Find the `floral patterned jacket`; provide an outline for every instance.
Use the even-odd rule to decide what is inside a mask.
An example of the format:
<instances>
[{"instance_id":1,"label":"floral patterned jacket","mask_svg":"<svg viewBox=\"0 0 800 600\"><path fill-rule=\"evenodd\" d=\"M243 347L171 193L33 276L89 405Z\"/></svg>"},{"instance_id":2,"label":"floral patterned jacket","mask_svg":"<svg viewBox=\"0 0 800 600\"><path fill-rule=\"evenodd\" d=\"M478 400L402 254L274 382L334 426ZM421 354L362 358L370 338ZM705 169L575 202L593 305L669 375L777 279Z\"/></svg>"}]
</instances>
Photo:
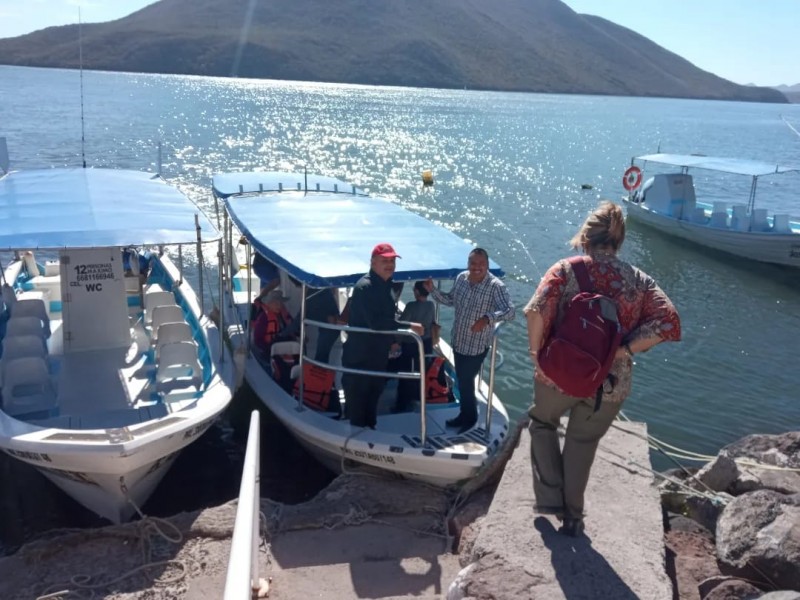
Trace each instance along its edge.
<instances>
[{"instance_id":1,"label":"floral patterned jacket","mask_svg":"<svg viewBox=\"0 0 800 600\"><path fill-rule=\"evenodd\" d=\"M598 253L591 256L587 266L594 291L610 297L617 302L619 322L623 330L623 343L629 343L641 338L659 337L664 341L679 341L681 337L680 318L673 304L652 278L640 270L610 254ZM543 340L547 340L555 323L560 322L569 300L579 292L579 285L568 260L560 260L546 272L533 296L524 309L525 315L530 311L538 311L544 320ZM614 362L611 372L617 379L613 392L604 396L603 401L622 402L630 394L633 362L627 356ZM535 376L542 383L547 381L537 372Z\"/></svg>"}]
</instances>

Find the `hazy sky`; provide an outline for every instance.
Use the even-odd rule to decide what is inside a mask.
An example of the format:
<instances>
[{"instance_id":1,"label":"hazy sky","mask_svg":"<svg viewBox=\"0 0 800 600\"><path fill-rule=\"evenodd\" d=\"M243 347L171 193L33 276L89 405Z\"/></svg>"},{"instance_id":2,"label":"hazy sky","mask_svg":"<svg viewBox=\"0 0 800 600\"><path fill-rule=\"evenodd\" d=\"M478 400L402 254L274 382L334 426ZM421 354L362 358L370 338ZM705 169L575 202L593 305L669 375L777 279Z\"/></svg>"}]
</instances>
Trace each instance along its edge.
<instances>
[{"instance_id":1,"label":"hazy sky","mask_svg":"<svg viewBox=\"0 0 800 600\"><path fill-rule=\"evenodd\" d=\"M637 0L564 0L576 12L597 15L636 31L701 68L738 83L754 83L762 85L800 84L800 0ZM77 22L79 5L83 22L102 22L120 18L150 4L155 0L0 0L0 38L20 35L50 26Z\"/></svg>"}]
</instances>

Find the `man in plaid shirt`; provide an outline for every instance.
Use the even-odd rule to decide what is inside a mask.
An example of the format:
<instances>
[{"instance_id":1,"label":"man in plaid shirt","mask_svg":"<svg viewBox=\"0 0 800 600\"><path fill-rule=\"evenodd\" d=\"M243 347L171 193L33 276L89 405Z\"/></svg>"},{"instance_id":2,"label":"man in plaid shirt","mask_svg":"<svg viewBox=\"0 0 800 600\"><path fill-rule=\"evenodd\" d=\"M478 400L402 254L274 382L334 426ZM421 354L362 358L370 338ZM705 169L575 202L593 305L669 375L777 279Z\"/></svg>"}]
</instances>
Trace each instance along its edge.
<instances>
[{"instance_id":1,"label":"man in plaid shirt","mask_svg":"<svg viewBox=\"0 0 800 600\"><path fill-rule=\"evenodd\" d=\"M447 427L458 427L458 433L463 433L475 426L478 417L475 393L475 380L492 341L493 327L496 322L513 320L515 313L507 288L501 280L490 273L488 252L481 248L475 248L469 253L467 270L458 275L450 292L443 292L435 288L432 279L428 279L425 284L435 301L454 307L455 311L451 345L454 352L456 373L460 395L460 414L455 418L447 421Z\"/></svg>"}]
</instances>

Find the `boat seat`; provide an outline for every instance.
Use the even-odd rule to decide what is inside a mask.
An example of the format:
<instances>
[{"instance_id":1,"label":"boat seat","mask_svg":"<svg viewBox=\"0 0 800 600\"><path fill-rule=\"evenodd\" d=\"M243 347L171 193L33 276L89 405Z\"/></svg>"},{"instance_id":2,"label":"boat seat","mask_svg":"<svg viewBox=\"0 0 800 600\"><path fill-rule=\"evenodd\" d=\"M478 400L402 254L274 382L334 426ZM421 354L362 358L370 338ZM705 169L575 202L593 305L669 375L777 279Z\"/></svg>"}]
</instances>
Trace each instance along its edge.
<instances>
[{"instance_id":1,"label":"boat seat","mask_svg":"<svg viewBox=\"0 0 800 600\"><path fill-rule=\"evenodd\" d=\"M691 223L699 224L703 225L707 223L707 218L705 214L705 210L701 207L695 207L692 212L690 219Z\"/></svg>"},{"instance_id":2,"label":"boat seat","mask_svg":"<svg viewBox=\"0 0 800 600\"><path fill-rule=\"evenodd\" d=\"M294 380L297 376L297 372L294 368L299 366L299 357L301 350L301 346L299 342L295 341L283 341L272 344L270 351L270 360L271 374L274 380L286 391L290 392L292 388Z\"/></svg>"},{"instance_id":3,"label":"boat seat","mask_svg":"<svg viewBox=\"0 0 800 600\"><path fill-rule=\"evenodd\" d=\"M2 358L0 358L0 386L5 378L5 368L8 363L19 358L32 357L45 358L47 355L47 349L45 341L42 337L34 335L19 335L5 338L2 343Z\"/></svg>"},{"instance_id":4,"label":"boat seat","mask_svg":"<svg viewBox=\"0 0 800 600\"><path fill-rule=\"evenodd\" d=\"M767 209L763 208L755 208L751 214L750 231L753 232L763 232L771 230L767 219Z\"/></svg>"},{"instance_id":5,"label":"boat seat","mask_svg":"<svg viewBox=\"0 0 800 600\"><path fill-rule=\"evenodd\" d=\"M168 322L160 325L156 332L156 356L158 356L160 348L165 345L178 342L190 342L194 343L191 327L185 322Z\"/></svg>"},{"instance_id":6,"label":"boat seat","mask_svg":"<svg viewBox=\"0 0 800 600\"><path fill-rule=\"evenodd\" d=\"M161 284L157 282L152 282L154 283L149 283L144 286L144 291L146 295L148 293L161 292L165 291Z\"/></svg>"},{"instance_id":7,"label":"boat seat","mask_svg":"<svg viewBox=\"0 0 800 600\"><path fill-rule=\"evenodd\" d=\"M144 295L145 324L149 324L152 322L154 313L156 308L162 306L177 306L177 304L174 296L171 292L154 290L148 290Z\"/></svg>"},{"instance_id":8,"label":"boat seat","mask_svg":"<svg viewBox=\"0 0 800 600\"><path fill-rule=\"evenodd\" d=\"M773 218L773 227L772 231L775 233L790 233L792 232L790 224L790 215L786 214L775 214Z\"/></svg>"},{"instance_id":9,"label":"boat seat","mask_svg":"<svg viewBox=\"0 0 800 600\"><path fill-rule=\"evenodd\" d=\"M7 324L6 337L34 335L43 339L47 337L41 319L34 317L14 317L13 312L11 317Z\"/></svg>"},{"instance_id":10,"label":"boat seat","mask_svg":"<svg viewBox=\"0 0 800 600\"><path fill-rule=\"evenodd\" d=\"M709 222L709 226L717 228L726 229L728 228L728 216L727 212L718 212L716 211L711 213L711 217Z\"/></svg>"},{"instance_id":11,"label":"boat seat","mask_svg":"<svg viewBox=\"0 0 800 600\"><path fill-rule=\"evenodd\" d=\"M748 231L749 227L749 219L747 213L747 206L743 204L734 204L732 207L732 213L730 225L731 229L738 231Z\"/></svg>"},{"instance_id":12,"label":"boat seat","mask_svg":"<svg viewBox=\"0 0 800 600\"><path fill-rule=\"evenodd\" d=\"M160 348L158 365L156 375L156 381L159 391L164 391L168 388L181 387L192 385L199 388L202 383L202 368L198 360L197 347L195 343L185 341L166 344Z\"/></svg>"},{"instance_id":13,"label":"boat seat","mask_svg":"<svg viewBox=\"0 0 800 600\"><path fill-rule=\"evenodd\" d=\"M155 335L157 339L159 329L163 324L170 323L185 323L185 319L183 311L178 305L172 304L174 305L162 305L155 308L152 313L151 332L151 336Z\"/></svg>"},{"instance_id":14,"label":"boat seat","mask_svg":"<svg viewBox=\"0 0 800 600\"><path fill-rule=\"evenodd\" d=\"M9 314L13 310L13 306L16 304L17 298L16 294L13 288L7 283L3 283L1 291L2 295L2 299Z\"/></svg>"},{"instance_id":15,"label":"boat seat","mask_svg":"<svg viewBox=\"0 0 800 600\"><path fill-rule=\"evenodd\" d=\"M5 365L5 376L2 388L3 404L3 411L10 416L32 418L46 418L50 416L56 416L57 397L45 360L40 357L25 357L14 359Z\"/></svg>"},{"instance_id":16,"label":"boat seat","mask_svg":"<svg viewBox=\"0 0 800 600\"><path fill-rule=\"evenodd\" d=\"M60 276L60 263L57 261L51 261L49 260L45 262L45 271L44 276L49 277Z\"/></svg>"},{"instance_id":17,"label":"boat seat","mask_svg":"<svg viewBox=\"0 0 800 600\"><path fill-rule=\"evenodd\" d=\"M40 319L47 338L50 334L50 319L48 309L49 301L45 302L49 295L41 292L25 292L19 295L11 313L11 319L27 317L34 317Z\"/></svg>"}]
</instances>

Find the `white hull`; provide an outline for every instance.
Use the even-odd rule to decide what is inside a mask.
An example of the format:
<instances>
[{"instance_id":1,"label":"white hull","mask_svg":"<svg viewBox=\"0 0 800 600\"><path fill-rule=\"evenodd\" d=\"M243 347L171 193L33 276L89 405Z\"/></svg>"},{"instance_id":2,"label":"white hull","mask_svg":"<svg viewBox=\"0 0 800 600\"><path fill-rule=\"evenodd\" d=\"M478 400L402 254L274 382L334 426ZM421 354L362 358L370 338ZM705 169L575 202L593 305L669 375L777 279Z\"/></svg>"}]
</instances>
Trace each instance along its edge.
<instances>
[{"instance_id":1,"label":"white hull","mask_svg":"<svg viewBox=\"0 0 800 600\"><path fill-rule=\"evenodd\" d=\"M752 232L718 228L679 219L651 210L646 203L640 204L622 198L627 210L628 217L665 233L705 246L731 254L757 261L800 268L800 235L795 233Z\"/></svg>"},{"instance_id":2,"label":"white hull","mask_svg":"<svg viewBox=\"0 0 800 600\"><path fill-rule=\"evenodd\" d=\"M340 472L345 459L394 473L403 477L443 487L473 478L492 457L508 436L509 424L505 408L495 395L493 402L492 419L488 439L485 430L487 385L481 381L477 390L479 415L477 428L460 435L445 427L445 421L456 416L459 410L457 405L427 406L427 447L423 447L420 438L420 414L416 412L397 414L379 413L376 430L353 427L345 420L337 420L308 408L286 393L251 354L244 362L244 377L262 402L315 458L335 472ZM227 329L234 347L241 349L246 337L236 325L230 325ZM236 313L227 298L226 310L228 322L232 323ZM451 350L443 344L439 346L446 354Z\"/></svg>"},{"instance_id":3,"label":"white hull","mask_svg":"<svg viewBox=\"0 0 800 600\"><path fill-rule=\"evenodd\" d=\"M207 430L230 401L234 370L231 357L227 352L223 363L219 362L221 343L219 330L201 311L196 295L184 280L175 290L183 297L189 309L197 319L211 358L212 377L199 397L177 402L153 411L154 419L137 418L128 424L94 428L64 425L70 417L55 417L49 427L47 419L32 422L16 419L0 411L0 450L35 467L73 498L97 514L117 523L127 520L145 503L180 451ZM97 412L80 415L85 419L102 419L104 396L102 388L97 388L91 401ZM180 281L178 270L165 255L160 262L172 282ZM115 378L125 380L127 373L118 373ZM12 264L9 270L19 270L19 264Z\"/></svg>"}]
</instances>

